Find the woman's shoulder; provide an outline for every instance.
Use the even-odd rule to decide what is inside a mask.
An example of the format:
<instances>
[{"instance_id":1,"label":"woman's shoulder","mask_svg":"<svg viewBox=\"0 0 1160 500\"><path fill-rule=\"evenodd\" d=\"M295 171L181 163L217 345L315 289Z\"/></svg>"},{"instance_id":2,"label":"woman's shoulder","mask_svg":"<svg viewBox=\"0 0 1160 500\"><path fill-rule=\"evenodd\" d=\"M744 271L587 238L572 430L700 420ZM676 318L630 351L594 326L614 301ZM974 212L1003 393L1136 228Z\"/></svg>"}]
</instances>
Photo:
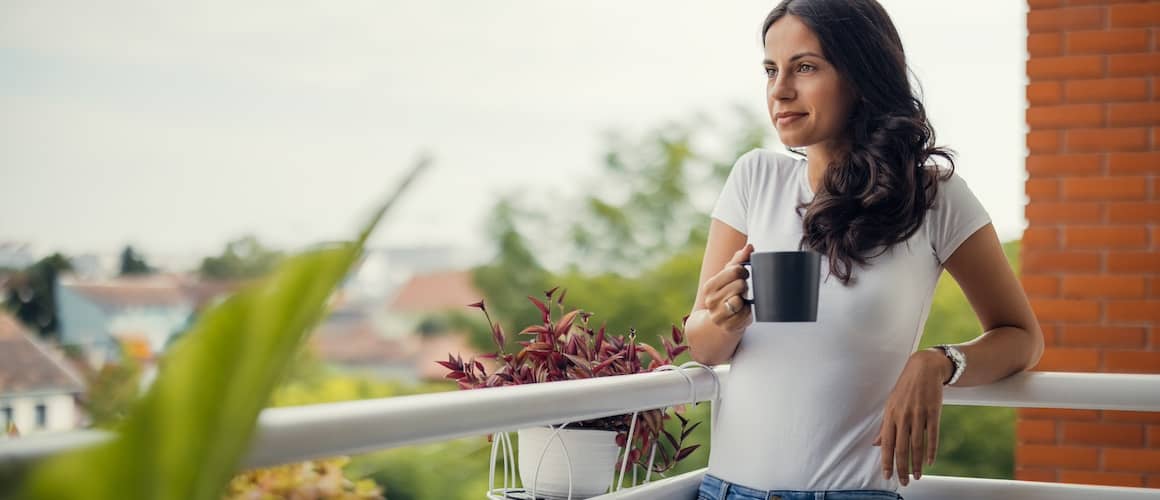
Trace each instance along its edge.
<instances>
[{"instance_id":1,"label":"woman's shoulder","mask_svg":"<svg viewBox=\"0 0 1160 500\"><path fill-rule=\"evenodd\" d=\"M740 156L736 162L737 166L744 166L748 168L758 168L791 169L797 167L802 160L785 153L765 148L754 148Z\"/></svg>"},{"instance_id":2,"label":"woman's shoulder","mask_svg":"<svg viewBox=\"0 0 1160 500\"><path fill-rule=\"evenodd\" d=\"M747 178L753 180L773 180L790 178L797 167L804 165L804 161L784 153L764 148L755 148L741 155L735 163L734 168Z\"/></svg>"},{"instance_id":3,"label":"woman's shoulder","mask_svg":"<svg viewBox=\"0 0 1160 500\"><path fill-rule=\"evenodd\" d=\"M966 199L975 198L974 194L966 180L955 170L940 166L932 169L938 184L937 195L933 201L933 209L945 208L949 204L960 203L965 197Z\"/></svg>"}]
</instances>

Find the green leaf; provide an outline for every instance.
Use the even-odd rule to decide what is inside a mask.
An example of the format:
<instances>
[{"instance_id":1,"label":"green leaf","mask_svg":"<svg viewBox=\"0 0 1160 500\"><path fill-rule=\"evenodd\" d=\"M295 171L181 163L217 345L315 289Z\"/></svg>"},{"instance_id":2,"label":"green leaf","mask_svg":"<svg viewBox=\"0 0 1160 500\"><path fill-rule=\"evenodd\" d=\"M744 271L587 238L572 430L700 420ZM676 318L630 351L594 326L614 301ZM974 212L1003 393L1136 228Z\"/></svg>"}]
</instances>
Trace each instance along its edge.
<instances>
[{"instance_id":1,"label":"green leaf","mask_svg":"<svg viewBox=\"0 0 1160 500\"><path fill-rule=\"evenodd\" d=\"M169 498L216 499L237 469L254 430L256 418L309 328L319 320L330 293L357 257L357 245L348 244L315 251L287 260L269 278L242 291L206 313L166 357L162 372L145 397L132 409L117 437L108 444L59 457L35 471L29 486L32 498L60 499L80 498L137 499Z\"/></svg>"},{"instance_id":2,"label":"green leaf","mask_svg":"<svg viewBox=\"0 0 1160 500\"><path fill-rule=\"evenodd\" d=\"M353 242L321 247L285 260L266 278L251 285L204 313L196 324L166 354L159 375L145 396L136 402L113 439L104 444L53 457L33 470L26 486L27 497L52 500L89 499L129 500L174 499L207 500L220 498L230 478L237 472L255 429L257 417L306 336L323 315L332 292L356 262L371 231L429 161L425 159L415 166L387 202L379 209Z\"/></svg>"}]
</instances>

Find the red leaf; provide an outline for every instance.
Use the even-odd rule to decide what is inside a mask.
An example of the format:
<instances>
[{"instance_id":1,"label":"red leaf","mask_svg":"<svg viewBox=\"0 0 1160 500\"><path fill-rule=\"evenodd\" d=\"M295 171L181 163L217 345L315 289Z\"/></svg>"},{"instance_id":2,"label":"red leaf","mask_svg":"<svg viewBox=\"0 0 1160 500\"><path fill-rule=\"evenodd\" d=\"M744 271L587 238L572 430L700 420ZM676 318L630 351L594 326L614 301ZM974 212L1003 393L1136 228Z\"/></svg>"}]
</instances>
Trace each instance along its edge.
<instances>
[{"instance_id":1,"label":"red leaf","mask_svg":"<svg viewBox=\"0 0 1160 500\"><path fill-rule=\"evenodd\" d=\"M574 355L579 353L581 349L582 343L579 336L573 335L568 338L565 347L565 353Z\"/></svg>"},{"instance_id":2,"label":"red leaf","mask_svg":"<svg viewBox=\"0 0 1160 500\"><path fill-rule=\"evenodd\" d=\"M469 384L460 379L457 383L461 390L462 389L469 390L474 388Z\"/></svg>"},{"instance_id":3,"label":"red leaf","mask_svg":"<svg viewBox=\"0 0 1160 500\"><path fill-rule=\"evenodd\" d=\"M674 449L678 449L679 445L677 440L670 432L666 430L662 430L662 432L665 437Z\"/></svg>"},{"instance_id":4,"label":"red leaf","mask_svg":"<svg viewBox=\"0 0 1160 500\"><path fill-rule=\"evenodd\" d=\"M579 367L587 371L591 372L591 363L587 360L578 356L570 354L563 355L575 365L573 366Z\"/></svg>"},{"instance_id":5,"label":"red leaf","mask_svg":"<svg viewBox=\"0 0 1160 500\"><path fill-rule=\"evenodd\" d=\"M545 292L546 297L551 300L552 296L559 287L557 286Z\"/></svg>"},{"instance_id":6,"label":"red leaf","mask_svg":"<svg viewBox=\"0 0 1160 500\"><path fill-rule=\"evenodd\" d=\"M691 434L694 429L698 426L699 426L701 422L697 422L682 431L681 435L681 439L682 441L687 438L688 435Z\"/></svg>"},{"instance_id":7,"label":"red leaf","mask_svg":"<svg viewBox=\"0 0 1160 500\"><path fill-rule=\"evenodd\" d=\"M552 345L548 343L542 342L533 342L526 348L530 352L543 352L547 353L553 351Z\"/></svg>"},{"instance_id":8,"label":"red leaf","mask_svg":"<svg viewBox=\"0 0 1160 500\"><path fill-rule=\"evenodd\" d=\"M618 353L596 365L593 369L593 373L599 375L602 371L606 369L613 363L617 360L621 358L621 354Z\"/></svg>"},{"instance_id":9,"label":"red leaf","mask_svg":"<svg viewBox=\"0 0 1160 500\"><path fill-rule=\"evenodd\" d=\"M567 289L564 289L560 294L557 299L557 303L559 304L563 304L564 303L564 299L567 293Z\"/></svg>"},{"instance_id":10,"label":"red leaf","mask_svg":"<svg viewBox=\"0 0 1160 500\"><path fill-rule=\"evenodd\" d=\"M499 355L498 353L489 353L485 354L481 354L477 356L477 358L484 359L496 359L500 356Z\"/></svg>"},{"instance_id":11,"label":"red leaf","mask_svg":"<svg viewBox=\"0 0 1160 500\"><path fill-rule=\"evenodd\" d=\"M575 367L567 369L567 372L569 379L576 380L580 379L591 378L591 375Z\"/></svg>"},{"instance_id":12,"label":"red leaf","mask_svg":"<svg viewBox=\"0 0 1160 500\"><path fill-rule=\"evenodd\" d=\"M616 437L616 443L618 447L624 447L626 443L627 439L627 434L625 433L618 433Z\"/></svg>"},{"instance_id":13,"label":"red leaf","mask_svg":"<svg viewBox=\"0 0 1160 500\"><path fill-rule=\"evenodd\" d=\"M681 329L674 325L672 327L672 338L675 344L681 344L683 341L683 333Z\"/></svg>"},{"instance_id":14,"label":"red leaf","mask_svg":"<svg viewBox=\"0 0 1160 500\"><path fill-rule=\"evenodd\" d=\"M485 305L484 300L481 299L480 301L470 304L467 305L467 307L477 308L485 311Z\"/></svg>"},{"instance_id":15,"label":"red leaf","mask_svg":"<svg viewBox=\"0 0 1160 500\"><path fill-rule=\"evenodd\" d=\"M445 378L454 380L458 380L466 377L465 373L461 371L453 371L444 376Z\"/></svg>"},{"instance_id":16,"label":"red leaf","mask_svg":"<svg viewBox=\"0 0 1160 500\"><path fill-rule=\"evenodd\" d=\"M657 449L658 452L661 457L660 463L664 464L662 468L668 468L670 463L670 459L667 452L663 446L658 446Z\"/></svg>"},{"instance_id":17,"label":"red leaf","mask_svg":"<svg viewBox=\"0 0 1160 500\"><path fill-rule=\"evenodd\" d=\"M649 429L655 430L663 430L663 425L660 411L656 410L650 410L642 413L642 415L647 423Z\"/></svg>"},{"instance_id":18,"label":"red leaf","mask_svg":"<svg viewBox=\"0 0 1160 500\"><path fill-rule=\"evenodd\" d=\"M540 325L533 325L526 328L519 333L528 335L535 334L540 334L549 333L550 331L546 326Z\"/></svg>"},{"instance_id":19,"label":"red leaf","mask_svg":"<svg viewBox=\"0 0 1160 500\"><path fill-rule=\"evenodd\" d=\"M678 462L682 460L701 446L699 444L686 448L682 449L677 453L676 460Z\"/></svg>"},{"instance_id":20,"label":"red leaf","mask_svg":"<svg viewBox=\"0 0 1160 500\"><path fill-rule=\"evenodd\" d=\"M545 323L549 321L550 317L549 308L542 302L538 299L532 296L526 297L541 311L543 320Z\"/></svg>"},{"instance_id":21,"label":"red leaf","mask_svg":"<svg viewBox=\"0 0 1160 500\"><path fill-rule=\"evenodd\" d=\"M658 362L663 363L665 360L655 348L649 344L641 343L638 347L639 349L644 351L654 360Z\"/></svg>"},{"instance_id":22,"label":"red leaf","mask_svg":"<svg viewBox=\"0 0 1160 500\"><path fill-rule=\"evenodd\" d=\"M686 345L682 345L674 348L672 354L672 356L675 360L675 358L689 349L690 348Z\"/></svg>"},{"instance_id":23,"label":"red leaf","mask_svg":"<svg viewBox=\"0 0 1160 500\"><path fill-rule=\"evenodd\" d=\"M438 364L450 370L458 370L462 367L453 362L435 361Z\"/></svg>"},{"instance_id":24,"label":"red leaf","mask_svg":"<svg viewBox=\"0 0 1160 500\"><path fill-rule=\"evenodd\" d=\"M679 414L676 414L676 416L681 423L682 427L683 427L687 425L689 421L685 418Z\"/></svg>"},{"instance_id":25,"label":"red leaf","mask_svg":"<svg viewBox=\"0 0 1160 500\"><path fill-rule=\"evenodd\" d=\"M505 335L503 331L502 326L497 323L492 325L493 340L496 344L501 350L504 345L506 340Z\"/></svg>"},{"instance_id":26,"label":"red leaf","mask_svg":"<svg viewBox=\"0 0 1160 500\"><path fill-rule=\"evenodd\" d=\"M560 319L556 326L555 333L558 336L566 335L570 329L575 318L580 311L578 309L570 312Z\"/></svg>"}]
</instances>

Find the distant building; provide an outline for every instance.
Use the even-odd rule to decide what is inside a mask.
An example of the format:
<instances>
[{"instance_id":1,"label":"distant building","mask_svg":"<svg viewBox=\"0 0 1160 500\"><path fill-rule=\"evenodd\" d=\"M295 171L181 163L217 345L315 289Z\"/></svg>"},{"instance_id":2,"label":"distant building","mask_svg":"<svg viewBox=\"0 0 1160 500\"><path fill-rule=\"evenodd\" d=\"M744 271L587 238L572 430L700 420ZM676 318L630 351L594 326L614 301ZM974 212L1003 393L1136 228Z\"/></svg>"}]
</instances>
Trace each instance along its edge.
<instances>
[{"instance_id":1,"label":"distant building","mask_svg":"<svg viewBox=\"0 0 1160 500\"><path fill-rule=\"evenodd\" d=\"M124 348L137 358L148 359L163 351L171 339L188 325L196 303L178 278L168 275L151 275L139 277L126 277L103 280L79 280L69 277L59 278L56 295L62 345L79 347L93 366L99 366L109 359L116 359Z\"/></svg>"},{"instance_id":2,"label":"distant building","mask_svg":"<svg viewBox=\"0 0 1160 500\"><path fill-rule=\"evenodd\" d=\"M379 377L413 382L419 379L412 357L419 348L419 339L408 336L387 336L378 331L363 310L352 308L341 308L332 312L311 334L310 343L319 359L331 367L345 371L369 374Z\"/></svg>"},{"instance_id":3,"label":"distant building","mask_svg":"<svg viewBox=\"0 0 1160 500\"><path fill-rule=\"evenodd\" d=\"M4 438L2 430L13 424L20 435L71 430L81 426L82 413L77 404L78 397L85 389L83 379L64 361L63 354L43 344L7 313L0 311L0 439Z\"/></svg>"},{"instance_id":4,"label":"distant building","mask_svg":"<svg viewBox=\"0 0 1160 500\"><path fill-rule=\"evenodd\" d=\"M476 354L469 344L467 332L453 330L443 325L428 325L429 319L449 310L467 310L465 305L479 300L480 295L471 284L471 274L466 271L444 271L415 275L403 284L385 305L369 308L357 303L345 303L330 314L311 335L311 344L319 358L330 366L344 370L371 374L380 377L412 382L442 378L447 373L435 361L446 360L448 353L461 355L466 359Z\"/></svg>"},{"instance_id":5,"label":"distant building","mask_svg":"<svg viewBox=\"0 0 1160 500\"><path fill-rule=\"evenodd\" d=\"M477 263L478 255L465 249L448 246L427 245L406 247L384 247L367 249L352 279L346 286L348 292L357 300L369 302L380 302L397 293L400 287L414 276L468 267Z\"/></svg>"}]
</instances>

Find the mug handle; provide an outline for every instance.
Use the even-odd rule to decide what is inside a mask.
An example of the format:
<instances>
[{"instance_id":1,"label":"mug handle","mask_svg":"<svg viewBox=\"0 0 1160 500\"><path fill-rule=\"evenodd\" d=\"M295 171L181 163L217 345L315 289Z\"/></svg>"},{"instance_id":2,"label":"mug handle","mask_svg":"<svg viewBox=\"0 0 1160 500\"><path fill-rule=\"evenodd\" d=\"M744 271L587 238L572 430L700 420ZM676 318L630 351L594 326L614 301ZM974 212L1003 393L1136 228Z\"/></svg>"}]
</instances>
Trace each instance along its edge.
<instances>
[{"instance_id":1,"label":"mug handle","mask_svg":"<svg viewBox=\"0 0 1160 500\"><path fill-rule=\"evenodd\" d=\"M741 298L745 304L751 306L755 304L754 299L742 296ZM747 260L740 263L739 265L743 266L752 267L751 260ZM750 274L752 277L752 272L750 269ZM750 289L749 292L752 293L752 289Z\"/></svg>"}]
</instances>

